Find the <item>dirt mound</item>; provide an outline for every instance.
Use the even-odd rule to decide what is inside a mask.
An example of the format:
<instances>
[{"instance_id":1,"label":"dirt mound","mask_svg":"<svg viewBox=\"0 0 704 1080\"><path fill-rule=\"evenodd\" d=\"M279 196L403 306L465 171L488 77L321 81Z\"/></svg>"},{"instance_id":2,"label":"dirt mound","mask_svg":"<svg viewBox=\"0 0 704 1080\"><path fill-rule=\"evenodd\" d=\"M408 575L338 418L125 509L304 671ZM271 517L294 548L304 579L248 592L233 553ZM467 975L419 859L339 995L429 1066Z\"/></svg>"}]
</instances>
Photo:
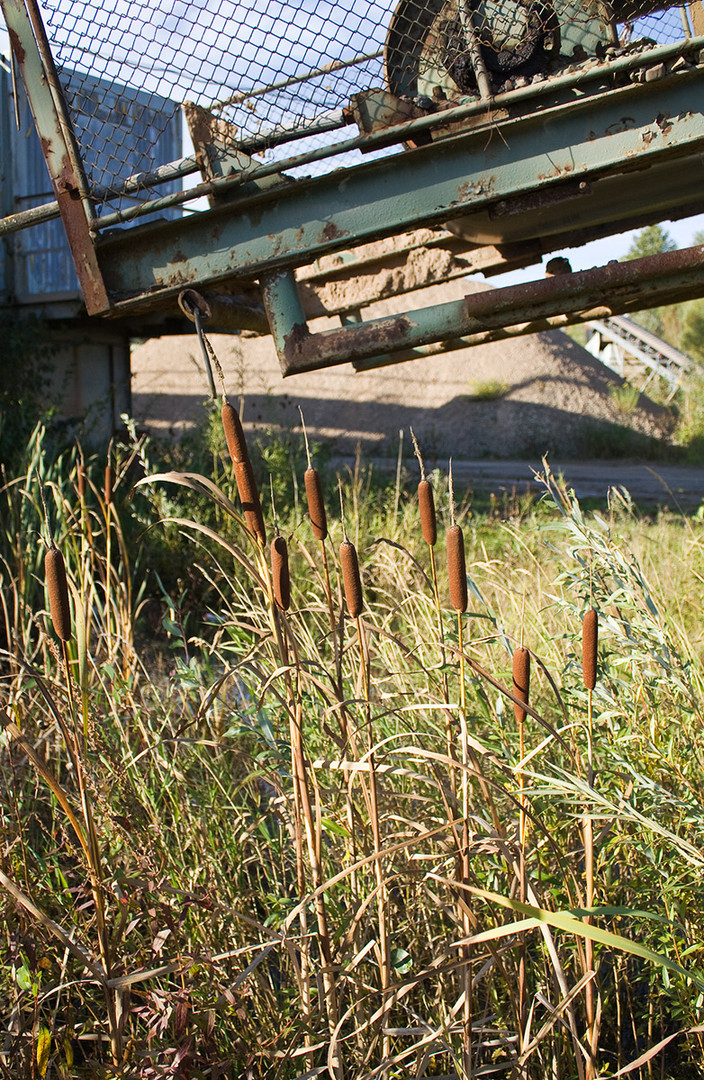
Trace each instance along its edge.
<instances>
[{"instance_id":1,"label":"dirt mound","mask_svg":"<svg viewBox=\"0 0 704 1080\"><path fill-rule=\"evenodd\" d=\"M667 438L672 422L670 413L641 395L637 401L618 377L560 331L550 331L358 373L349 365L283 379L270 338L214 337L214 345L223 366L231 399L243 396L245 423L253 427L278 430L299 426L298 404L302 406L311 437L330 441L334 453L350 453L359 441L366 452L386 453L398 444L398 429L413 427L428 459L537 456L548 451L565 456L590 457L637 450L642 437ZM202 415L202 405L208 386L195 334L185 337L153 340L133 351L133 411L137 420L159 434L180 433ZM456 299L481 286L462 280L418 291L412 298L397 297L374 305L364 313L370 318ZM313 329L339 325L332 320L316 320Z\"/></svg>"}]
</instances>

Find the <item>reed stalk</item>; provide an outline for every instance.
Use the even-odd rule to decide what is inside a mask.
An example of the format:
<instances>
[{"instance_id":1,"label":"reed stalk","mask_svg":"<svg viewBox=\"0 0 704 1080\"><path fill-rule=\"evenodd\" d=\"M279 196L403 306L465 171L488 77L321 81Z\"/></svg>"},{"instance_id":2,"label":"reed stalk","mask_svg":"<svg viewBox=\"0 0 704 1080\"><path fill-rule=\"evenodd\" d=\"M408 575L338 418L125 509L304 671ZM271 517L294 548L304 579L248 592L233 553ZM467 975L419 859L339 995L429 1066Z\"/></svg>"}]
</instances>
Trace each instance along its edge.
<instances>
[{"instance_id":1,"label":"reed stalk","mask_svg":"<svg viewBox=\"0 0 704 1080\"><path fill-rule=\"evenodd\" d=\"M527 820L523 764L525 753L524 727L527 714L526 710L519 705L514 704L514 712L518 727L519 741L518 795L519 807L519 863L520 897L521 903L525 903L527 898L526 879L526 862ZM529 700L530 682L530 651L520 645L513 653L513 692L515 697L527 704ZM518 1007L521 1049L525 1049L526 1029L526 956L525 935L522 935L519 950L519 996Z\"/></svg>"},{"instance_id":2,"label":"reed stalk","mask_svg":"<svg viewBox=\"0 0 704 1080\"><path fill-rule=\"evenodd\" d=\"M466 612L468 599L464 538L461 528L454 521L454 500L450 468L450 511L451 523L446 535L446 544L450 605L456 611L457 626L459 717L461 752L461 802L462 834L458 865L458 876L462 887L470 884L469 784L470 757L467 725L465 647L462 616ZM470 1080L473 1074L473 970L471 945L462 945L461 950L464 995L463 1008L463 1039L462 1062L464 1074ZM470 937L472 932L472 922L468 908L468 892L460 888L459 918L464 937Z\"/></svg>"},{"instance_id":3,"label":"reed stalk","mask_svg":"<svg viewBox=\"0 0 704 1080\"><path fill-rule=\"evenodd\" d=\"M587 785L592 790L595 781L593 746L593 691L596 685L597 675L598 629L598 613L591 607L584 616L582 630L582 663L583 683L588 693L587 710ZM597 1057L598 1053L599 1027L595 998L595 979L591 979L585 987L585 1001L590 1057L586 1064L586 1080L593 1080L598 1068ZM592 809L589 805L583 820L583 835L585 870L585 907L590 910L594 904L594 845ZM589 971L594 971L594 944L591 938L585 938L585 965ZM592 923L591 914L584 918L587 925Z\"/></svg>"}]
</instances>

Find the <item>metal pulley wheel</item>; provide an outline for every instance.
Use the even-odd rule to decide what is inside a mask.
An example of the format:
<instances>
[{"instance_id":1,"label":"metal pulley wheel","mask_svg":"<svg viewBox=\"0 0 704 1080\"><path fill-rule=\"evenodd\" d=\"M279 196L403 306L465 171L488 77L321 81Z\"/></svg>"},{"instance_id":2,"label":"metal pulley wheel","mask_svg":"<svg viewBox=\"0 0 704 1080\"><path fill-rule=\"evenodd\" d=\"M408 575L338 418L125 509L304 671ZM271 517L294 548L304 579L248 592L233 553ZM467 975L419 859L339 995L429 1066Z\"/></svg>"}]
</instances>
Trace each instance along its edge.
<instances>
[{"instance_id":1,"label":"metal pulley wheel","mask_svg":"<svg viewBox=\"0 0 704 1080\"><path fill-rule=\"evenodd\" d=\"M463 95L481 93L482 67L489 80L491 93L498 93L508 78L521 75L531 76L547 69L550 59L560 51L560 28L551 3L540 0L400 0L392 18L386 39L384 61L388 88L397 96L426 99L436 105Z\"/></svg>"}]
</instances>

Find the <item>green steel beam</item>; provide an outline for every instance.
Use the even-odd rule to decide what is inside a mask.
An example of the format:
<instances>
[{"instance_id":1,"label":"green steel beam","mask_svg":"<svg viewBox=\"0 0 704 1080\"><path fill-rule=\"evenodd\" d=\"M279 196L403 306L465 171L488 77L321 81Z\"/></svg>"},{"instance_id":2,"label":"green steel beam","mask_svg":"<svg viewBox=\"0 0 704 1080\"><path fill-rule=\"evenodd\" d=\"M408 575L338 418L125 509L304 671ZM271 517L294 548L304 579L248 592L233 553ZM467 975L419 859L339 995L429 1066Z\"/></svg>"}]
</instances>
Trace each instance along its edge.
<instances>
[{"instance_id":1,"label":"green steel beam","mask_svg":"<svg viewBox=\"0 0 704 1080\"><path fill-rule=\"evenodd\" d=\"M98 259L114 313L172 296L184 288L251 279L312 262L321 255L424 225L441 223L516 200L531 193L542 193L548 219L551 199L568 186L573 192L574 218L589 224L589 185L614 174L635 171L632 179L634 212L648 208L647 167L669 161L673 169L672 206L679 202L677 179L684 165L704 151L704 116L701 105L704 70L696 68L666 80L583 96L577 93L570 103L482 127L413 151L401 159L395 155L234 201L229 205L177 221L164 222L98 240ZM608 221L612 212L606 200L600 220Z\"/></svg>"},{"instance_id":2,"label":"green steel beam","mask_svg":"<svg viewBox=\"0 0 704 1080\"><path fill-rule=\"evenodd\" d=\"M79 282L89 311L100 311L110 305L99 270L94 244L88 227L94 209L87 196L87 185L56 74L36 5L30 0L2 0L2 7L16 64L27 90L28 99L56 198L56 204L65 228Z\"/></svg>"}]
</instances>

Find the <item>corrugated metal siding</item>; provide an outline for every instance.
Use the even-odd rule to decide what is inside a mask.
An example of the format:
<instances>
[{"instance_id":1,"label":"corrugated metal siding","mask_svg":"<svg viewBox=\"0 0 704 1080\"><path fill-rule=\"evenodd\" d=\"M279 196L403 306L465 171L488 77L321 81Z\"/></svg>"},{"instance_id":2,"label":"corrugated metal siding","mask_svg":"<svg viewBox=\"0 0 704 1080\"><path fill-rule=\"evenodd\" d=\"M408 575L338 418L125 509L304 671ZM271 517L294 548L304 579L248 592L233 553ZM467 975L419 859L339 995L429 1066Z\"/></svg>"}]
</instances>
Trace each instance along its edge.
<instances>
[{"instance_id":1,"label":"corrugated metal siding","mask_svg":"<svg viewBox=\"0 0 704 1080\"><path fill-rule=\"evenodd\" d=\"M122 87L83 75L75 80L83 96L90 98L92 112L101 111L104 137L106 121L114 139L91 140L85 131L76 131L80 145L87 148L87 169L93 183L100 183L102 175L111 174L115 148L121 146L120 155L123 159L127 148L131 172L147 171L178 158L181 153L181 132L180 113L174 102L148 95L148 104L131 90L129 97L121 95ZM24 230L3 241L3 258L0 262L0 288L5 301L30 304L37 299L72 299L81 295L61 220L56 220ZM20 131L16 130L10 75L3 65L0 69L3 117L0 126L0 161L2 165L2 200L4 213L12 213L53 200L53 193L24 88L19 86ZM153 122L161 109L170 117L166 130L159 134ZM63 71L62 80L69 97L72 92L72 74ZM159 187L159 193L176 190L178 183ZM175 208L162 216L178 216L181 209ZM133 200L125 199L122 204L127 205Z\"/></svg>"}]
</instances>

